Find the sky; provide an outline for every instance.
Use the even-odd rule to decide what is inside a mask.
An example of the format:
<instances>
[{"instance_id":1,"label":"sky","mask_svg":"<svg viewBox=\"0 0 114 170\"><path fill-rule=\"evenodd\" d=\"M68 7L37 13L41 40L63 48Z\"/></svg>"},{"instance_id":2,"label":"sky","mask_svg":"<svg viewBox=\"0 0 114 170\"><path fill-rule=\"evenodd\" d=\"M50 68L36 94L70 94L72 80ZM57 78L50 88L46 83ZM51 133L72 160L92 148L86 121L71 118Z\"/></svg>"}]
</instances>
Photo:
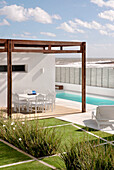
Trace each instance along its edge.
<instances>
[{"instance_id":1,"label":"sky","mask_svg":"<svg viewBox=\"0 0 114 170\"><path fill-rule=\"evenodd\" d=\"M26 39L44 40L67 41L85 41L87 44L87 57L95 57L110 58L114 58L114 0L0 0L0 38Z\"/></svg>"}]
</instances>

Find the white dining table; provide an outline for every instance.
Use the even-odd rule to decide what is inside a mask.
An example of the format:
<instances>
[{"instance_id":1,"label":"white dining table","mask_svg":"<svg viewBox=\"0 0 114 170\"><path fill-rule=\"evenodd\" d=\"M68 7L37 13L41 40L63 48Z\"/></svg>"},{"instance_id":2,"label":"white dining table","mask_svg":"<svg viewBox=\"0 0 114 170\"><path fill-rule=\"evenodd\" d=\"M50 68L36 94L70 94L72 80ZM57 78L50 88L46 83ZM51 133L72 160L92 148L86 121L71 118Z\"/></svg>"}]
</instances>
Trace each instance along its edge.
<instances>
[{"instance_id":1,"label":"white dining table","mask_svg":"<svg viewBox=\"0 0 114 170\"><path fill-rule=\"evenodd\" d=\"M19 98L19 100L24 99L28 101L27 110L28 113L29 111L30 101L31 99L35 100L35 98L38 94L39 96L39 93L35 94L29 94L21 93L23 94L18 94Z\"/></svg>"},{"instance_id":2,"label":"white dining table","mask_svg":"<svg viewBox=\"0 0 114 170\"><path fill-rule=\"evenodd\" d=\"M39 95L39 93L35 94L26 94L22 93L24 94L18 94L19 96L19 98L28 99L26 100L32 99Z\"/></svg>"},{"instance_id":3,"label":"white dining table","mask_svg":"<svg viewBox=\"0 0 114 170\"><path fill-rule=\"evenodd\" d=\"M28 102L27 112L29 112L30 101L31 99L35 100L35 97L39 95L41 93L31 94L27 94L21 93L23 94L18 94L20 101L22 99L26 99ZM47 95L45 94L41 94L45 96Z\"/></svg>"}]
</instances>

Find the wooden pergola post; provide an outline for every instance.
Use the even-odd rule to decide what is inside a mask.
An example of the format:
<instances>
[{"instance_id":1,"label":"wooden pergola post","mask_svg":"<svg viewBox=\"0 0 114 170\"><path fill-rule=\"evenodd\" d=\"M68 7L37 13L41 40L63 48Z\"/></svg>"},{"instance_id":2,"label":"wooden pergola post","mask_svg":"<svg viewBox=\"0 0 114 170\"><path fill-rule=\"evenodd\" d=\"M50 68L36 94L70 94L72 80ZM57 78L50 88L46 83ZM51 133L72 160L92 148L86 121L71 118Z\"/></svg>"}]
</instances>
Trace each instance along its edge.
<instances>
[{"instance_id":1,"label":"wooden pergola post","mask_svg":"<svg viewBox=\"0 0 114 170\"><path fill-rule=\"evenodd\" d=\"M7 40L7 109L8 117L11 118L12 110L12 40Z\"/></svg>"},{"instance_id":2,"label":"wooden pergola post","mask_svg":"<svg viewBox=\"0 0 114 170\"><path fill-rule=\"evenodd\" d=\"M86 112L86 44L84 41L82 44L82 112Z\"/></svg>"}]
</instances>

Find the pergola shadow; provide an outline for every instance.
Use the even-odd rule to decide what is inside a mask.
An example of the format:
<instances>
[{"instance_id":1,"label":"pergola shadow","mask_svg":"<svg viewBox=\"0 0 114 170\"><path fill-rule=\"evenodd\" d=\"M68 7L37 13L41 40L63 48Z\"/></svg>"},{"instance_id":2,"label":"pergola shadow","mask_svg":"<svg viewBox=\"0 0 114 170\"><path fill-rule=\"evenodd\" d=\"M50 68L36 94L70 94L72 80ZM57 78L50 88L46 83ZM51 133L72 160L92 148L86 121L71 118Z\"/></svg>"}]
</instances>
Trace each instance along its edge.
<instances>
[{"instance_id":1,"label":"pergola shadow","mask_svg":"<svg viewBox=\"0 0 114 170\"><path fill-rule=\"evenodd\" d=\"M17 119L21 120L25 120L25 119L29 120L36 119L40 119L49 118L62 116L72 114L77 114L82 112L78 109L69 108L64 106L56 105L55 109L52 112L51 109L47 110L46 111L46 112L39 111L36 113L35 114L35 109L32 110L32 112L28 112L25 110L21 110L21 112L19 113L14 111L14 108L12 108L12 119L18 120ZM0 118L1 116L4 120L7 119L7 108L1 108L0 111Z\"/></svg>"}]
</instances>

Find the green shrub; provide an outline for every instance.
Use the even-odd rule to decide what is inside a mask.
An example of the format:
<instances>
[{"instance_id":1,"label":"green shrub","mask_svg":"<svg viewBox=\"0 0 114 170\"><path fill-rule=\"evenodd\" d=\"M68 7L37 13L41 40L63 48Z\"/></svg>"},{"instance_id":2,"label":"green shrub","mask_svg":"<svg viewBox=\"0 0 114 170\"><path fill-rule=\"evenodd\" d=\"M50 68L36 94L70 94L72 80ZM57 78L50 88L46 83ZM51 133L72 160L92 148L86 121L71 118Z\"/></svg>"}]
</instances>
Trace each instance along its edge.
<instances>
[{"instance_id":1,"label":"green shrub","mask_svg":"<svg viewBox=\"0 0 114 170\"><path fill-rule=\"evenodd\" d=\"M40 157L50 155L57 153L57 151L59 148L61 141L61 136L60 131L58 134L58 131L54 128L44 128L44 125L39 124L38 120L33 123L35 124L30 123L27 121L26 120L22 122L20 121L15 121L9 120L5 122L2 120L0 120L0 138L4 139L5 140L19 148L32 155L36 157Z\"/></svg>"},{"instance_id":2,"label":"green shrub","mask_svg":"<svg viewBox=\"0 0 114 170\"><path fill-rule=\"evenodd\" d=\"M89 142L77 143L72 142L70 146L70 147L65 146L65 148L66 152L61 154L61 157L65 164L67 170L113 170L114 168L114 149L112 145L107 145L95 147L91 144Z\"/></svg>"}]
</instances>

